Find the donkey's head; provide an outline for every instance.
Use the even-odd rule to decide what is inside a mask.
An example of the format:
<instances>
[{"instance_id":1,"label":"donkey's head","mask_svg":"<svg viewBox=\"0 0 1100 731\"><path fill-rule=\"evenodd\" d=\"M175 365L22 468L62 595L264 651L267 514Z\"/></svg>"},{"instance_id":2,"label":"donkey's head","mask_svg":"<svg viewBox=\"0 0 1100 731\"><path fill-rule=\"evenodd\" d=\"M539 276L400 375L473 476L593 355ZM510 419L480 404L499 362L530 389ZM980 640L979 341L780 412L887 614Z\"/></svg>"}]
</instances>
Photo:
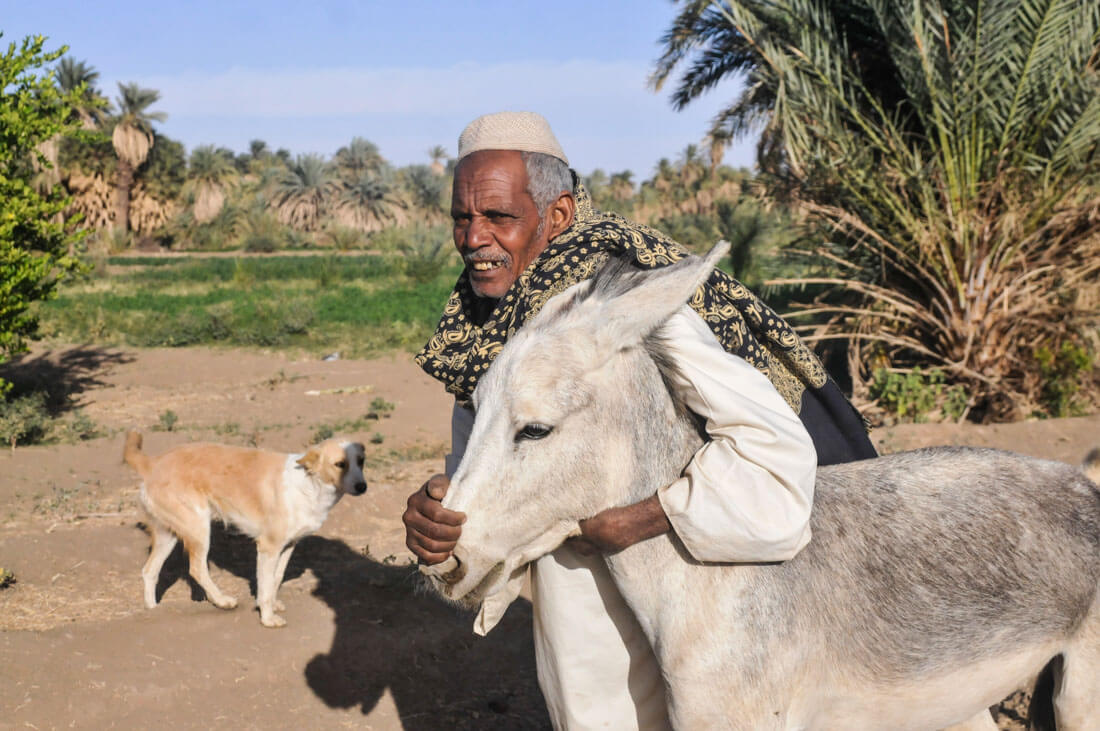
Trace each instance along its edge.
<instances>
[{"instance_id":1,"label":"donkey's head","mask_svg":"<svg viewBox=\"0 0 1100 731\"><path fill-rule=\"evenodd\" d=\"M510 340L479 383L473 397L476 416L471 438L442 505L468 514L452 559L425 570L441 594L471 608L486 602L477 629L487 631L519 591L524 565L557 548L567 537L579 533L578 522L602 510L646 498L679 474L654 474L661 450L682 449L685 418L670 399L659 370L647 349L661 325L691 297L729 246L721 242L705 258L691 257L659 270L640 271L616 260L592 279L578 284L550 300L540 313Z\"/></svg>"}]
</instances>

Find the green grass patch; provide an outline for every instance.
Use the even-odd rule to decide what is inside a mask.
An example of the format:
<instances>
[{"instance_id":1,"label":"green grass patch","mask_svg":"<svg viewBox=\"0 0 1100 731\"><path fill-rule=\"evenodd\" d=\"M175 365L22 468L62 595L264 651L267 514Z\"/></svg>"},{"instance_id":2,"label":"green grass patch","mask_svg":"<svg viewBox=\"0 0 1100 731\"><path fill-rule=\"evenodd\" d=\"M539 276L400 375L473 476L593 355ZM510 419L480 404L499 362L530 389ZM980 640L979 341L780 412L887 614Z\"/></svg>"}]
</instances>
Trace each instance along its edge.
<instances>
[{"instance_id":1,"label":"green grass patch","mask_svg":"<svg viewBox=\"0 0 1100 731\"><path fill-rule=\"evenodd\" d=\"M39 304L43 335L69 341L150 347L157 346L226 345L338 350L349 356L362 356L392 349L416 350L429 338L461 267L452 264L431 280L419 283L406 275L400 258L375 256L304 256L298 257L174 258L170 259L116 258L110 262L121 266L107 278L68 285L57 299Z\"/></svg>"}]
</instances>

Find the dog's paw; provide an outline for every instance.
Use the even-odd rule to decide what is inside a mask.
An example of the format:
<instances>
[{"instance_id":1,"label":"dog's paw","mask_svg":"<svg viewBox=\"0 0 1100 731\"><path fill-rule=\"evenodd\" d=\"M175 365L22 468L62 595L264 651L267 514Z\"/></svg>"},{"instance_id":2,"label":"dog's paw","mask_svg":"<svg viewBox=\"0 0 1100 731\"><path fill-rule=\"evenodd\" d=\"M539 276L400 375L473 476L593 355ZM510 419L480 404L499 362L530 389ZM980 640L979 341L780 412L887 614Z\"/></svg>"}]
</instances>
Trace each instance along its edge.
<instances>
[{"instance_id":1,"label":"dog's paw","mask_svg":"<svg viewBox=\"0 0 1100 731\"><path fill-rule=\"evenodd\" d=\"M228 610L235 609L238 604L237 599L230 597L223 597L219 599L211 598L212 603L217 607L224 610Z\"/></svg>"},{"instance_id":2,"label":"dog's paw","mask_svg":"<svg viewBox=\"0 0 1100 731\"><path fill-rule=\"evenodd\" d=\"M261 623L265 626L271 628L278 628L286 626L286 620L282 617L276 614L272 614L266 618L261 616Z\"/></svg>"}]
</instances>

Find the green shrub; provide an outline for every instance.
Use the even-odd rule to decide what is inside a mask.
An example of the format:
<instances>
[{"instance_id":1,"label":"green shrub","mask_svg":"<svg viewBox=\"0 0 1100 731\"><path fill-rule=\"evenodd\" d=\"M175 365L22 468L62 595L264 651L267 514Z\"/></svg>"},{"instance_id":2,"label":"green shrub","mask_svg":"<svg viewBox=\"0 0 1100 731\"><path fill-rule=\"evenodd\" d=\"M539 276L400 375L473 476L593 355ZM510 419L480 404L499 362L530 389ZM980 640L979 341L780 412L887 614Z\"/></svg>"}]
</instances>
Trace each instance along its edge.
<instances>
[{"instance_id":1,"label":"green shrub","mask_svg":"<svg viewBox=\"0 0 1100 731\"><path fill-rule=\"evenodd\" d=\"M955 420L960 419L969 405L965 389L960 385L946 386L943 371L935 368L926 373L918 366L911 371L903 373L890 371L884 368L876 370L870 387L870 395L882 408L902 421L924 422L931 413L938 410L945 416Z\"/></svg>"},{"instance_id":2,"label":"green shrub","mask_svg":"<svg viewBox=\"0 0 1100 731\"><path fill-rule=\"evenodd\" d=\"M441 274L448 264L454 251L449 233L445 226L429 227L418 226L408 228L405 240L398 243L398 249L401 253L406 275L416 283L423 284L433 281Z\"/></svg>"},{"instance_id":3,"label":"green shrub","mask_svg":"<svg viewBox=\"0 0 1100 731\"><path fill-rule=\"evenodd\" d=\"M1057 351L1044 346L1037 349L1035 355L1043 381L1040 393L1041 402L1050 416L1063 417L1081 415L1085 410L1080 395L1084 381L1093 372L1093 358L1086 348L1067 341Z\"/></svg>"},{"instance_id":4,"label":"green shrub","mask_svg":"<svg viewBox=\"0 0 1100 731\"><path fill-rule=\"evenodd\" d=\"M178 415L170 409L163 412L159 415L157 430L172 432L175 426L178 421Z\"/></svg>"},{"instance_id":5,"label":"green shrub","mask_svg":"<svg viewBox=\"0 0 1100 731\"><path fill-rule=\"evenodd\" d=\"M0 566L0 589L7 588L15 584L17 580L14 573L8 569Z\"/></svg>"},{"instance_id":6,"label":"green shrub","mask_svg":"<svg viewBox=\"0 0 1100 731\"><path fill-rule=\"evenodd\" d=\"M0 401L0 440L14 449L18 443L29 444L40 442L48 435L52 422L47 407L47 398L45 392L38 391Z\"/></svg>"},{"instance_id":7,"label":"green shrub","mask_svg":"<svg viewBox=\"0 0 1100 731\"><path fill-rule=\"evenodd\" d=\"M97 424L81 410L77 409L68 422L65 423L62 429L62 436L66 441L73 442L87 441L100 437L103 433Z\"/></svg>"}]
</instances>

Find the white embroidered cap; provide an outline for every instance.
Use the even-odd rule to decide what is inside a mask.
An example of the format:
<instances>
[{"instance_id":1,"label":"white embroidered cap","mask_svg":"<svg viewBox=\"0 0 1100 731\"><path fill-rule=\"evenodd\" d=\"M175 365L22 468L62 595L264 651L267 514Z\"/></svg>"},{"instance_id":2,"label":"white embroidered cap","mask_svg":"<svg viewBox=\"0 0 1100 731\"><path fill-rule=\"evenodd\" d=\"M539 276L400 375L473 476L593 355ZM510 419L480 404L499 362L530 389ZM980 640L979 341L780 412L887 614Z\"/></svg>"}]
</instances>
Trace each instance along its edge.
<instances>
[{"instance_id":1,"label":"white embroidered cap","mask_svg":"<svg viewBox=\"0 0 1100 731\"><path fill-rule=\"evenodd\" d=\"M467 126L460 135L458 143L458 161L474 152L481 150L512 150L542 153L558 158L568 165L568 161L548 122L541 115L531 112L501 112L482 116L476 119Z\"/></svg>"}]
</instances>

